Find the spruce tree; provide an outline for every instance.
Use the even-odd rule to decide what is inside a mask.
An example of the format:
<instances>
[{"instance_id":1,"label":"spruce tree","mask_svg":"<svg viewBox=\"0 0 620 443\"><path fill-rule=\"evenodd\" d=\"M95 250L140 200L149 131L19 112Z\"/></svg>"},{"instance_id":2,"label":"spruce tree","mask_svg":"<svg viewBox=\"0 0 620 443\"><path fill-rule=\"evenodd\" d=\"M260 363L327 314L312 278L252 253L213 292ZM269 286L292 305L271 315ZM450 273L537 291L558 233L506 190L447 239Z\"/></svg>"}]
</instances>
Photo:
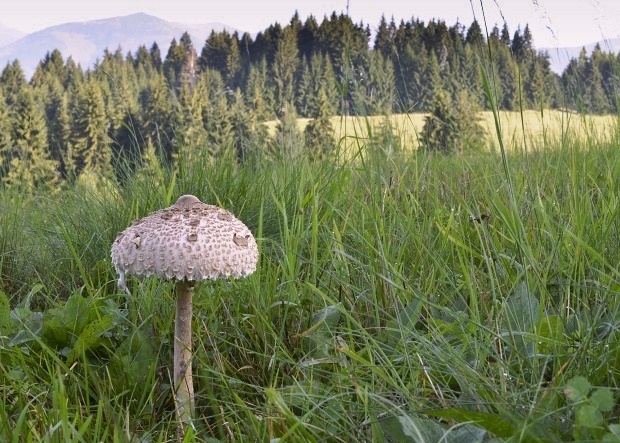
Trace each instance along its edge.
<instances>
[{"instance_id":1,"label":"spruce tree","mask_svg":"<svg viewBox=\"0 0 620 443\"><path fill-rule=\"evenodd\" d=\"M212 31L205 43L202 49L200 57L198 61L201 71L208 69L214 69L220 73L224 81L229 88L235 88L238 84L240 80L241 68L241 58L237 36L231 34L225 30L221 32Z\"/></svg>"},{"instance_id":2,"label":"spruce tree","mask_svg":"<svg viewBox=\"0 0 620 443\"><path fill-rule=\"evenodd\" d=\"M276 133L274 138L272 151L275 156L287 160L293 160L299 158L302 154L304 150L304 137L298 125L298 120L294 105L291 103L287 103L281 108L280 115L276 128Z\"/></svg>"},{"instance_id":3,"label":"spruce tree","mask_svg":"<svg viewBox=\"0 0 620 443\"><path fill-rule=\"evenodd\" d=\"M69 154L70 126L70 119L67 99L67 95L64 91L58 79L54 78L48 89L45 99L45 112L47 131L47 142L49 151L52 158L58 162L60 174L62 178L67 178L67 168L66 161Z\"/></svg>"},{"instance_id":4,"label":"spruce tree","mask_svg":"<svg viewBox=\"0 0 620 443\"><path fill-rule=\"evenodd\" d=\"M263 59L251 67L246 88L246 97L245 95L246 104L258 120L263 121L274 119L274 101L273 90L270 86L268 79L267 61Z\"/></svg>"},{"instance_id":5,"label":"spruce tree","mask_svg":"<svg viewBox=\"0 0 620 443\"><path fill-rule=\"evenodd\" d=\"M420 139L420 148L425 151L446 154L459 154L467 147L477 147L483 145L483 131L479 122L478 109L473 101L466 91L459 95L457 102L453 103L449 96L443 91L438 91L430 114L425 117Z\"/></svg>"},{"instance_id":6,"label":"spruce tree","mask_svg":"<svg viewBox=\"0 0 620 443\"><path fill-rule=\"evenodd\" d=\"M214 96L209 105L203 109L203 121L207 134L207 149L210 155L214 157L223 156L233 152L235 148L234 137L235 139L231 123L227 97L223 94L219 94Z\"/></svg>"},{"instance_id":7,"label":"spruce tree","mask_svg":"<svg viewBox=\"0 0 620 443\"><path fill-rule=\"evenodd\" d=\"M40 88L45 84L51 81L57 81L63 84L66 82L66 73L64 67L64 61L61 53L58 49L54 49L51 53L47 53L43 60L40 61L31 79L30 84L36 88Z\"/></svg>"},{"instance_id":8,"label":"spruce tree","mask_svg":"<svg viewBox=\"0 0 620 443\"><path fill-rule=\"evenodd\" d=\"M257 120L256 115L246 105L241 90L238 88L235 92L229 115L230 126L237 160L240 164L244 164L249 159L256 159L264 150L265 143L267 139L267 128L261 121Z\"/></svg>"},{"instance_id":9,"label":"spruce tree","mask_svg":"<svg viewBox=\"0 0 620 443\"><path fill-rule=\"evenodd\" d=\"M380 21L376 34L375 33L374 48L373 46L374 51L379 52L385 58L389 58L392 56L393 48L393 42L395 30L395 24L393 18L389 26L384 15L382 15Z\"/></svg>"},{"instance_id":10,"label":"spruce tree","mask_svg":"<svg viewBox=\"0 0 620 443\"><path fill-rule=\"evenodd\" d=\"M170 46L165 60L163 64L163 68L164 74L169 84L178 92L185 83L192 88L197 79L198 69L198 60L197 55L189 35L186 31L181 37L178 43L173 39Z\"/></svg>"},{"instance_id":11,"label":"spruce tree","mask_svg":"<svg viewBox=\"0 0 620 443\"><path fill-rule=\"evenodd\" d=\"M192 158L197 152L198 148L204 147L207 137L207 133L204 127L202 114L206 104L206 95L204 92L203 85L199 82L196 88L192 88L187 84L182 84L179 94L178 107L175 111L175 124L174 129L175 135L178 145L178 154L182 155L186 158Z\"/></svg>"},{"instance_id":12,"label":"spruce tree","mask_svg":"<svg viewBox=\"0 0 620 443\"><path fill-rule=\"evenodd\" d=\"M298 45L300 56L304 58L308 61L315 53L319 52L319 26L314 16L309 15L298 33Z\"/></svg>"},{"instance_id":13,"label":"spruce tree","mask_svg":"<svg viewBox=\"0 0 620 443\"><path fill-rule=\"evenodd\" d=\"M324 90L320 90L318 94L316 107L311 120L306 127L304 132L306 149L308 153L309 158L314 161L327 159L333 156L336 146L334 135L334 129L330 119L331 115L329 102L326 94Z\"/></svg>"},{"instance_id":14,"label":"spruce tree","mask_svg":"<svg viewBox=\"0 0 620 443\"><path fill-rule=\"evenodd\" d=\"M297 36L295 30L291 27L285 28L281 39L278 41L273 68L274 80L276 88L275 92L276 104L279 108L294 102L294 96L296 79L295 75L297 71L298 57L299 53L297 45Z\"/></svg>"},{"instance_id":15,"label":"spruce tree","mask_svg":"<svg viewBox=\"0 0 620 443\"><path fill-rule=\"evenodd\" d=\"M2 88L0 88L0 176L4 176L8 170L11 157L12 141L12 128L11 122L9 119L9 110L2 93Z\"/></svg>"},{"instance_id":16,"label":"spruce tree","mask_svg":"<svg viewBox=\"0 0 620 443\"><path fill-rule=\"evenodd\" d=\"M75 170L76 178L85 173L95 176L111 178L113 173L111 162L112 158L111 143L108 134L108 128L109 122L106 116L101 87L95 78L90 78L78 89L77 103L73 117L74 123L72 139Z\"/></svg>"},{"instance_id":17,"label":"spruce tree","mask_svg":"<svg viewBox=\"0 0 620 443\"><path fill-rule=\"evenodd\" d=\"M390 115L393 111L396 101L396 89L394 67L390 59L384 57L380 52L374 52L369 55L369 98L370 110L373 115Z\"/></svg>"},{"instance_id":18,"label":"spruce tree","mask_svg":"<svg viewBox=\"0 0 620 443\"><path fill-rule=\"evenodd\" d=\"M16 58L12 63L8 63L0 75L0 87L5 99L7 106L11 108L18 98L18 97L27 84L25 75L18 60Z\"/></svg>"},{"instance_id":19,"label":"spruce tree","mask_svg":"<svg viewBox=\"0 0 620 443\"><path fill-rule=\"evenodd\" d=\"M159 47L156 42L154 42L151 47L149 51L153 68L158 72L162 70L163 66L162 60L161 51Z\"/></svg>"},{"instance_id":20,"label":"spruce tree","mask_svg":"<svg viewBox=\"0 0 620 443\"><path fill-rule=\"evenodd\" d=\"M171 94L163 74L155 73L144 93L144 100L143 111L141 119L141 130L142 136L147 142L159 147L168 161L171 161L173 157L174 134L172 124L172 117Z\"/></svg>"},{"instance_id":21,"label":"spruce tree","mask_svg":"<svg viewBox=\"0 0 620 443\"><path fill-rule=\"evenodd\" d=\"M51 157L47 147L47 131L43 107L35 101L34 94L29 88L24 88L19 95L11 113L12 131L12 140L14 140L11 151L9 169L3 180L8 187L20 190L22 192L31 192L35 190L42 190L48 192L53 192L58 181L58 163Z\"/></svg>"}]
</instances>

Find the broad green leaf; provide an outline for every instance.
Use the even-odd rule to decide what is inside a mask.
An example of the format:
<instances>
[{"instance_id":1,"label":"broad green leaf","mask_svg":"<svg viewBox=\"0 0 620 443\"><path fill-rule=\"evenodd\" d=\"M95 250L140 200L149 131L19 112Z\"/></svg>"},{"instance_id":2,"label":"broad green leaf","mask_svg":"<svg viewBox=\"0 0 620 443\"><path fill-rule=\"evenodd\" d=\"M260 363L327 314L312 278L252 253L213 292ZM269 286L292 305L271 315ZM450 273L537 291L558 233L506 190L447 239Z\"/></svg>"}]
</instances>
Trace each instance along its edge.
<instances>
[{"instance_id":1,"label":"broad green leaf","mask_svg":"<svg viewBox=\"0 0 620 443\"><path fill-rule=\"evenodd\" d=\"M95 348L102 344L102 335L112 327L113 321L111 317L107 316L103 316L87 325L78 337L74 346L67 359L67 364L69 365L85 352Z\"/></svg>"},{"instance_id":2,"label":"broad green leaf","mask_svg":"<svg viewBox=\"0 0 620 443\"><path fill-rule=\"evenodd\" d=\"M505 321L505 325L510 332L529 332L538 321L539 300L528 290L526 282L521 282L517 287L514 293L510 295L506 302Z\"/></svg>"},{"instance_id":3,"label":"broad green leaf","mask_svg":"<svg viewBox=\"0 0 620 443\"><path fill-rule=\"evenodd\" d=\"M564 324L558 315L552 315L548 316L545 316L537 322L535 329L538 354L547 354L553 352L554 348L562 341L564 330Z\"/></svg>"},{"instance_id":4,"label":"broad green leaf","mask_svg":"<svg viewBox=\"0 0 620 443\"><path fill-rule=\"evenodd\" d=\"M396 317L387 323L388 335L388 349L387 351L396 349L400 343L404 342L412 332L416 324L419 320L420 316L421 307L419 299L414 299L401 310Z\"/></svg>"},{"instance_id":5,"label":"broad green leaf","mask_svg":"<svg viewBox=\"0 0 620 443\"><path fill-rule=\"evenodd\" d=\"M147 335L140 331L136 331L123 341L112 357L110 363L111 373L114 375L113 380L120 390L131 388L145 381L152 368L152 365L155 361L155 351ZM124 385L119 385L121 381Z\"/></svg>"},{"instance_id":6,"label":"broad green leaf","mask_svg":"<svg viewBox=\"0 0 620 443\"><path fill-rule=\"evenodd\" d=\"M460 408L449 408L445 409L428 410L425 414L446 419L454 420L458 423L472 423L494 435L500 437L509 437L514 435L518 431L513 424L507 420L496 414L472 411Z\"/></svg>"},{"instance_id":7,"label":"broad green leaf","mask_svg":"<svg viewBox=\"0 0 620 443\"><path fill-rule=\"evenodd\" d=\"M334 338L334 331L340 319L341 314L337 306L328 306L313 315L312 326L302 333L303 336L302 345L307 354L312 358L319 359L326 358L332 355L332 350L336 344Z\"/></svg>"},{"instance_id":8,"label":"broad green leaf","mask_svg":"<svg viewBox=\"0 0 620 443\"><path fill-rule=\"evenodd\" d=\"M597 407L598 411L607 412L612 410L614 406L614 401L612 393L609 388L599 388L594 391L590 396L590 400L593 405Z\"/></svg>"},{"instance_id":9,"label":"broad green leaf","mask_svg":"<svg viewBox=\"0 0 620 443\"><path fill-rule=\"evenodd\" d=\"M620 424L610 424L608 429L610 431L603 436L603 441L606 442L620 442Z\"/></svg>"},{"instance_id":10,"label":"broad green leaf","mask_svg":"<svg viewBox=\"0 0 620 443\"><path fill-rule=\"evenodd\" d=\"M600 411L593 405L582 405L577 408L575 416L576 416L575 424L578 426L591 427L598 427L601 423L603 421L603 417Z\"/></svg>"},{"instance_id":11,"label":"broad green leaf","mask_svg":"<svg viewBox=\"0 0 620 443\"><path fill-rule=\"evenodd\" d=\"M40 336L43 325L43 314L39 312L32 312L24 308L17 308L11 311L11 321L13 324L13 329L17 331L11 338L9 342L9 346L17 346L36 341L36 338Z\"/></svg>"},{"instance_id":12,"label":"broad green leaf","mask_svg":"<svg viewBox=\"0 0 620 443\"><path fill-rule=\"evenodd\" d=\"M332 305L324 308L315 313L312 320L312 325L310 329L326 331L329 331L335 327L338 323L340 319L341 314L338 306Z\"/></svg>"},{"instance_id":13,"label":"broad green leaf","mask_svg":"<svg viewBox=\"0 0 620 443\"><path fill-rule=\"evenodd\" d=\"M76 335L80 335L82 331L94 316L93 317L94 311L90 311L93 306L93 297L83 297L80 290L78 290L71 295L64 306L60 308L63 312L63 319L69 331Z\"/></svg>"},{"instance_id":14,"label":"broad green leaf","mask_svg":"<svg viewBox=\"0 0 620 443\"><path fill-rule=\"evenodd\" d=\"M451 428L446 434L444 440L450 443L465 443L482 442L487 434L486 430L471 424L467 424Z\"/></svg>"},{"instance_id":15,"label":"broad green leaf","mask_svg":"<svg viewBox=\"0 0 620 443\"><path fill-rule=\"evenodd\" d=\"M48 345L60 348L68 346L71 338L73 334L69 334L69 330L64 318L64 311L60 308L55 308L45 312L45 319L43 327L43 334Z\"/></svg>"},{"instance_id":16,"label":"broad green leaf","mask_svg":"<svg viewBox=\"0 0 620 443\"><path fill-rule=\"evenodd\" d=\"M557 340L561 339L564 331L564 324L562 320L559 316L556 315L544 316L536 325L536 330L537 334L544 338L553 340Z\"/></svg>"},{"instance_id":17,"label":"broad green leaf","mask_svg":"<svg viewBox=\"0 0 620 443\"><path fill-rule=\"evenodd\" d=\"M19 305L20 307L25 309L30 310L30 305L33 297L44 288L44 285L37 283L32 288L29 292L20 303Z\"/></svg>"},{"instance_id":18,"label":"broad green leaf","mask_svg":"<svg viewBox=\"0 0 620 443\"><path fill-rule=\"evenodd\" d=\"M564 394L573 402L578 402L584 399L588 394L591 388L591 385L585 377L580 376L576 376L569 381L566 386L564 390Z\"/></svg>"},{"instance_id":19,"label":"broad green leaf","mask_svg":"<svg viewBox=\"0 0 620 443\"><path fill-rule=\"evenodd\" d=\"M445 433L444 428L433 420L402 415L400 416L394 416L379 420L380 427L384 433L391 441L403 443L432 442L440 441Z\"/></svg>"},{"instance_id":20,"label":"broad green leaf","mask_svg":"<svg viewBox=\"0 0 620 443\"><path fill-rule=\"evenodd\" d=\"M12 327L10 315L11 313L10 306L8 298L4 292L0 290L0 336L7 336L11 333Z\"/></svg>"}]
</instances>

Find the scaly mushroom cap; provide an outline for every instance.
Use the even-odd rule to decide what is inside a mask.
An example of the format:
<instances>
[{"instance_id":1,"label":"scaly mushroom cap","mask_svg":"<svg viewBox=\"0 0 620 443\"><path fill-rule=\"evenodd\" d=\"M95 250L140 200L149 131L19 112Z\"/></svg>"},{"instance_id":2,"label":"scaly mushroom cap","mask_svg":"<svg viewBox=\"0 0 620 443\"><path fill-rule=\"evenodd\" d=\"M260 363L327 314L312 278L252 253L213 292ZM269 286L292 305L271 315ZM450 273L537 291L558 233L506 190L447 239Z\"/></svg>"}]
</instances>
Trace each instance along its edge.
<instances>
[{"instance_id":1,"label":"scaly mushroom cap","mask_svg":"<svg viewBox=\"0 0 620 443\"><path fill-rule=\"evenodd\" d=\"M150 276L154 275L164 279L191 280L198 281L223 277L245 277L255 271L258 258L257 244L250 230L230 212L218 207L202 203L196 196L184 195L171 207L157 211L141 219L134 220L131 226L118 235L112 246L111 252L112 262L119 276L119 286L126 290L125 281L125 274Z\"/></svg>"}]
</instances>

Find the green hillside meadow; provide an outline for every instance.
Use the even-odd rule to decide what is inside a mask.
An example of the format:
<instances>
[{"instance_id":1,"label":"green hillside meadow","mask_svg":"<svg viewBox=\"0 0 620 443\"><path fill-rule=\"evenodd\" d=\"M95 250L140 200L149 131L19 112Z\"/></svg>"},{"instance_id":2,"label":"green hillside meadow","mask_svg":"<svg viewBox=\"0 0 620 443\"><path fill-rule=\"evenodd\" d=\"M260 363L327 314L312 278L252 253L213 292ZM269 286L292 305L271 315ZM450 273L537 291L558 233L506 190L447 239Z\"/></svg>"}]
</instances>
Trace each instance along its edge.
<instances>
[{"instance_id":1,"label":"green hillside meadow","mask_svg":"<svg viewBox=\"0 0 620 443\"><path fill-rule=\"evenodd\" d=\"M250 227L259 243L259 269L250 278L200 283L194 299L194 377L197 415L185 441L343 442L484 441L619 441L617 396L620 377L619 291L620 193L620 150L616 118L552 114L544 128L527 113L525 138L529 148L446 156L372 146L362 133L348 133L339 144L349 148L335 161L316 162L249 159L244 165L200 155L201 146L186 146L192 153L157 174L143 169L120 183L83 181L55 195L1 193L0 243L2 282L0 301L0 441L169 442L178 435L170 386L174 303L174 285L154 278L129 279L130 296L118 289L109 253L114 237L134 219L174 203L179 195L190 193L233 212ZM499 114L503 138L517 140L519 114ZM420 121L415 115L396 117L404 135ZM564 136L559 122L568 117L579 136ZM341 120L342 128L364 126L354 120Z\"/></svg>"}]
</instances>

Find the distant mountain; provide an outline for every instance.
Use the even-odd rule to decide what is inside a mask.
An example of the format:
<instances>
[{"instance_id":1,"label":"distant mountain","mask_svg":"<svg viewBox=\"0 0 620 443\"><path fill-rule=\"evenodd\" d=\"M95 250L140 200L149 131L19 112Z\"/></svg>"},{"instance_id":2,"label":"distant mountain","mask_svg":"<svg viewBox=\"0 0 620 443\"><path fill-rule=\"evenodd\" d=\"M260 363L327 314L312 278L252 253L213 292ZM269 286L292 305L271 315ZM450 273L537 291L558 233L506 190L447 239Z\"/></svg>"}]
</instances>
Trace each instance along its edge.
<instances>
[{"instance_id":1,"label":"distant mountain","mask_svg":"<svg viewBox=\"0 0 620 443\"><path fill-rule=\"evenodd\" d=\"M0 24L0 48L16 41L23 37L25 33L18 31L6 26Z\"/></svg>"},{"instance_id":2,"label":"distant mountain","mask_svg":"<svg viewBox=\"0 0 620 443\"><path fill-rule=\"evenodd\" d=\"M575 47L551 48L542 48L541 50L549 53L552 71L561 74L572 58L578 58L583 47L585 47L587 55L590 55L597 43L600 44L601 50L604 52L612 52L617 54L620 50L620 38L614 38Z\"/></svg>"},{"instance_id":3,"label":"distant mountain","mask_svg":"<svg viewBox=\"0 0 620 443\"><path fill-rule=\"evenodd\" d=\"M183 33L187 31L190 35L195 48L199 54L211 30L218 32L225 29L232 33L236 30L221 23L209 23L198 25L175 23L142 13L125 16L84 22L68 23L47 28L27 35L0 48L0 71L9 62L18 59L27 77L30 78L34 72L39 61L45 57L46 53L56 49L60 50L65 60L70 56L84 68L88 68L103 57L104 48L114 51L120 47L124 55L130 51L135 52L140 45L145 45L149 50L153 42L157 42L164 58L173 38L178 41Z\"/></svg>"}]
</instances>

